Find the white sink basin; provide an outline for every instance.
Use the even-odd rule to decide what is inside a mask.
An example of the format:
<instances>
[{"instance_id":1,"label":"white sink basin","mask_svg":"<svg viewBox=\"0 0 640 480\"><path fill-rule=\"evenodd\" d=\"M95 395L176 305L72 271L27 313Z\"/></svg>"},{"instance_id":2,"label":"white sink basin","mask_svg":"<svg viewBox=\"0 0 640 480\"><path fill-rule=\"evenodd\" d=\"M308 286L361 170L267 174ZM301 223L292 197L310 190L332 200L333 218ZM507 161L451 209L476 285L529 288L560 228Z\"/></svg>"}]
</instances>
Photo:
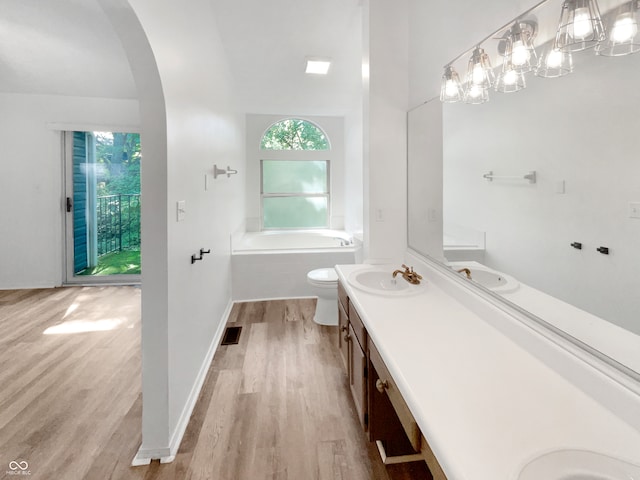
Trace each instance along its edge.
<instances>
[{"instance_id":1,"label":"white sink basin","mask_svg":"<svg viewBox=\"0 0 640 480\"><path fill-rule=\"evenodd\" d=\"M418 294L424 291L423 280L421 284L417 285L411 284L402 278L399 273L395 279L392 275L393 270L387 269L366 269L352 272L347 279L350 285L365 292L388 296L398 296Z\"/></svg>"},{"instance_id":2,"label":"white sink basin","mask_svg":"<svg viewBox=\"0 0 640 480\"><path fill-rule=\"evenodd\" d=\"M516 291L519 287L519 282L513 278L500 272L495 271L477 262L454 262L449 265L454 269L459 270L465 268L469 269L471 273L471 280L496 293L510 293ZM461 275L466 275L463 271Z\"/></svg>"},{"instance_id":3,"label":"white sink basin","mask_svg":"<svg viewBox=\"0 0 640 480\"><path fill-rule=\"evenodd\" d=\"M526 465L518 476L518 480L640 480L640 467L616 458L590 451L566 449L568 450L557 450L538 457Z\"/></svg>"}]
</instances>

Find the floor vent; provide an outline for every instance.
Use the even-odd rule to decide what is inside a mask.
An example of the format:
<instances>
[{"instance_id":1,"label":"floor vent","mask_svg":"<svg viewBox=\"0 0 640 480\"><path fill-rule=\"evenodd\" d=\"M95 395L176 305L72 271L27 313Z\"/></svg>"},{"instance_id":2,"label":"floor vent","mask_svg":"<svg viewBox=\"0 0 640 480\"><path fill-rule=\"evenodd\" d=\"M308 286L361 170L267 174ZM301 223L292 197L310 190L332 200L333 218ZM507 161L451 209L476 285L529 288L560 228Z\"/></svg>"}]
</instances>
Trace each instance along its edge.
<instances>
[{"instance_id":1,"label":"floor vent","mask_svg":"<svg viewBox=\"0 0 640 480\"><path fill-rule=\"evenodd\" d=\"M227 327L224 334L221 345L231 345L238 344L242 327L240 326L236 326L232 327Z\"/></svg>"}]
</instances>

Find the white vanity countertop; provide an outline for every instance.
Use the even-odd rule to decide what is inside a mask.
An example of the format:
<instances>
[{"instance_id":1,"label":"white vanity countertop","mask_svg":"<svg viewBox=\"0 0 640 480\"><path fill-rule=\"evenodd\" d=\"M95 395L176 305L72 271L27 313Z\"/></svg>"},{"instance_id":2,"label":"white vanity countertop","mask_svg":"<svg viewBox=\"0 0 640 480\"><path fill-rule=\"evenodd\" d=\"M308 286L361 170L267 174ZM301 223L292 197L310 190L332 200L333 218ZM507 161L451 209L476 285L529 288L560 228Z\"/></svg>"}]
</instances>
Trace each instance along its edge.
<instances>
[{"instance_id":1,"label":"white vanity countertop","mask_svg":"<svg viewBox=\"0 0 640 480\"><path fill-rule=\"evenodd\" d=\"M590 450L640 464L640 433L452 297L429 281L429 272L423 272L426 282L423 294L411 296L382 296L361 291L348 284L347 277L356 270L384 267L365 265L338 265L336 270L366 327L449 480L516 480L521 469L531 460L550 451L564 448ZM397 267L387 266L390 273Z\"/></svg>"}]
</instances>

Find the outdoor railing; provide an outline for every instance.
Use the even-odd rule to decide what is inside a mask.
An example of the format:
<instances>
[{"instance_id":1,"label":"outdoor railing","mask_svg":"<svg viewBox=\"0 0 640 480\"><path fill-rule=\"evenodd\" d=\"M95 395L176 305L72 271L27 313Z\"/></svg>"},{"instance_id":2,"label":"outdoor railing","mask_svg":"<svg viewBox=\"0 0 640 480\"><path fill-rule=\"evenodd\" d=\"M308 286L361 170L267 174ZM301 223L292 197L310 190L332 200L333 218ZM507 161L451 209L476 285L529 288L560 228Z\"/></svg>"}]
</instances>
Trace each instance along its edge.
<instances>
[{"instance_id":1,"label":"outdoor railing","mask_svg":"<svg viewBox=\"0 0 640 480\"><path fill-rule=\"evenodd\" d=\"M96 211L98 255L103 255L110 252L136 249L140 248L140 194L119 194L97 197L97 206Z\"/></svg>"}]
</instances>

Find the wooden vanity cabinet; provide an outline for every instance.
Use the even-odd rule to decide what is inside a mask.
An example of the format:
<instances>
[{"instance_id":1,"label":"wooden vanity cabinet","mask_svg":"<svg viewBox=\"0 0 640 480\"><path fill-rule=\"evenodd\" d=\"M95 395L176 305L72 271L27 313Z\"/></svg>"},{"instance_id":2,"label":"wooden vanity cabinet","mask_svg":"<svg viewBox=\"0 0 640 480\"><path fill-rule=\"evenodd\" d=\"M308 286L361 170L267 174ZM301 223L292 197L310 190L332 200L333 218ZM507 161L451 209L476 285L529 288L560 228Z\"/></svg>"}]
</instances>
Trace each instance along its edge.
<instances>
[{"instance_id":1,"label":"wooden vanity cabinet","mask_svg":"<svg viewBox=\"0 0 640 480\"><path fill-rule=\"evenodd\" d=\"M359 420L365 430L368 428L368 412L367 357L366 352L367 338L366 331L360 317L351 304L349 306L349 344L349 381L351 390Z\"/></svg>"},{"instance_id":2,"label":"wooden vanity cabinet","mask_svg":"<svg viewBox=\"0 0 640 480\"><path fill-rule=\"evenodd\" d=\"M338 324L339 328L338 333L338 347L346 370L348 371L349 367L348 352L348 343L349 325L348 310L349 300L345 290L342 284L338 282Z\"/></svg>"},{"instance_id":3,"label":"wooden vanity cabinet","mask_svg":"<svg viewBox=\"0 0 640 480\"><path fill-rule=\"evenodd\" d=\"M343 285L338 282L338 309L339 319L338 346L346 368L349 385L358 417L365 431L369 431L369 440L377 443L385 464L425 461L431 473L419 474L413 478L421 478L437 480L447 480L396 385L375 345L369 337L361 317L350 300Z\"/></svg>"},{"instance_id":4,"label":"wooden vanity cabinet","mask_svg":"<svg viewBox=\"0 0 640 480\"><path fill-rule=\"evenodd\" d=\"M377 443L384 463L389 464L416 461L425 461L431 474L432 480L447 480L443 472L412 414L404 400L374 343L369 340L369 434L370 440Z\"/></svg>"},{"instance_id":5,"label":"wooden vanity cabinet","mask_svg":"<svg viewBox=\"0 0 640 480\"><path fill-rule=\"evenodd\" d=\"M367 369L368 364L367 355L367 343L366 331L363 323L350 301L342 284L338 283L338 307L339 319L338 346L345 365L350 389L354 402L358 418L366 432L368 426Z\"/></svg>"}]
</instances>

